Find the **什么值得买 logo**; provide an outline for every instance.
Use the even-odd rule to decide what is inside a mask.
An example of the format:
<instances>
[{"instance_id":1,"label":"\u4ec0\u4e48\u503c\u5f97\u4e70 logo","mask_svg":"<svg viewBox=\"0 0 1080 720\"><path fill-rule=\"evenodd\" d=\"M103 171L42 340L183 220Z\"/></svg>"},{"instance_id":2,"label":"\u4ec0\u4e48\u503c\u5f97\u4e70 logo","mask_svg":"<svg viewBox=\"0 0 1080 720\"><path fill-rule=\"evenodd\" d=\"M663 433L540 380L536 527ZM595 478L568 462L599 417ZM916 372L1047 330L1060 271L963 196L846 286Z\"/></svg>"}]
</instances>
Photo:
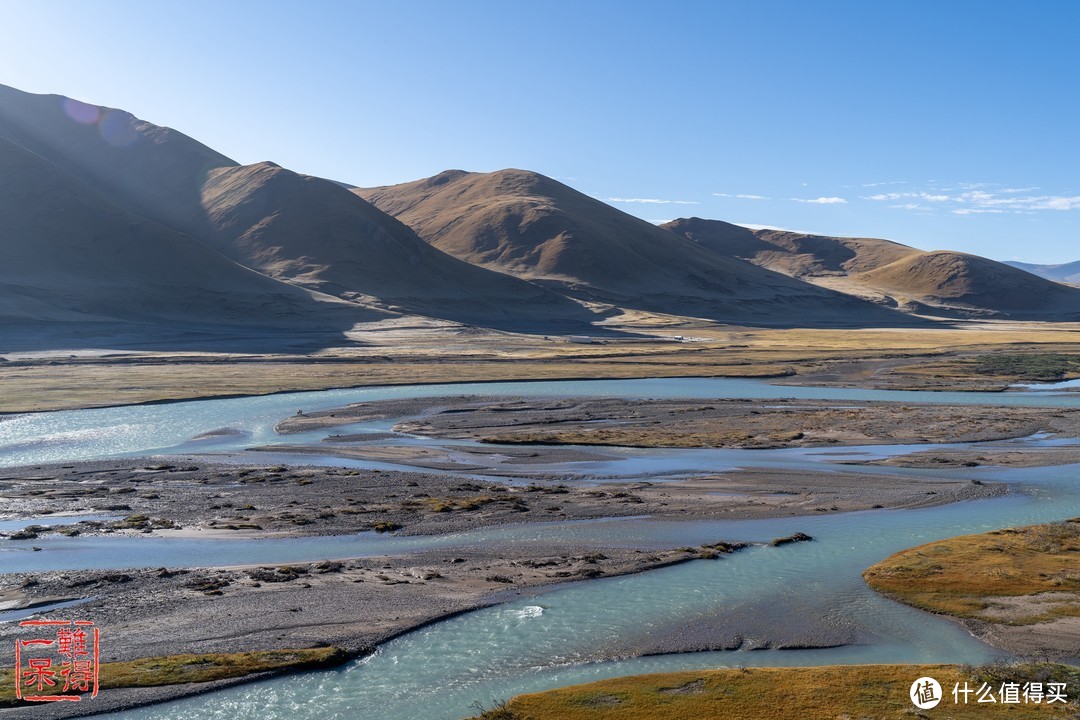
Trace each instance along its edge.
<instances>
[{"instance_id":1,"label":"\u4ec0\u4e48\u503c\u5f97\u4e70 logo","mask_svg":"<svg viewBox=\"0 0 1080 720\"><path fill-rule=\"evenodd\" d=\"M941 702L942 696L942 689L938 681L930 677L922 677L915 681L910 688L910 697L913 704L920 709L930 709L935 707Z\"/></svg>"},{"instance_id":2,"label":"\u4ec0\u4e48\u503c\u5f97\u4e70 logo","mask_svg":"<svg viewBox=\"0 0 1080 720\"><path fill-rule=\"evenodd\" d=\"M1054 681L1004 681L996 685L986 682L978 683L978 688L966 681L956 683L950 693L953 705L981 704L1030 705L1048 704L1068 704L1067 683ZM921 677L911 684L909 693L912 704L919 709L930 709L939 705L946 697L939 682L932 677Z\"/></svg>"}]
</instances>

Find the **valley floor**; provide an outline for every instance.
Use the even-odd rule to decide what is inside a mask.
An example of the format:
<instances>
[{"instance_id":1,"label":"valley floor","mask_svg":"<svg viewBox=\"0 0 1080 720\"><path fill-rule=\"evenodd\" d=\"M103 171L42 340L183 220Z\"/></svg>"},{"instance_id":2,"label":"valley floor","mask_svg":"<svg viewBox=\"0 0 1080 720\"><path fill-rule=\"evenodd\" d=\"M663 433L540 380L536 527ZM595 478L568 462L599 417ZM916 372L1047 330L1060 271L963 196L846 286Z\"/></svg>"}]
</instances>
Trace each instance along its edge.
<instances>
[{"instance_id":1,"label":"valley floor","mask_svg":"<svg viewBox=\"0 0 1080 720\"><path fill-rule=\"evenodd\" d=\"M414 466L415 472L358 470L260 462L255 452L242 464L216 464L204 458L140 459L3 470L0 480L0 514L33 518L63 512L113 516L117 519L26 530L19 542L31 547L61 536L280 538L387 532L418 538L560 521L645 516L661 520L763 518L938 504L1002 495L1001 484L880 472L851 473L749 469L674 478L561 483L560 464L607 459L605 445L756 448L923 442L996 441L1043 432L1080 436L1073 410L1050 415L1025 409L892 406L883 403L695 402L576 401L550 408L506 398L466 407L440 420L415 408L369 406L291 418L279 427L284 434L380 417L409 417L407 431L447 439L496 440L510 444L493 465L486 451L385 445L344 436L317 444L273 447L275 452L361 458ZM372 330L353 337L355 345L300 354L170 351L56 353L8 352L0 366L0 412L17 412L358 385L482 380L681 376L789 376L793 381L895 388L1004 390L1014 381L1073 375L1080 348L1072 327L987 325L944 331L761 330L659 324L636 328L640 336L579 345L557 338L444 328ZM110 631L109 661L188 653L229 653L334 646L351 658L424 623L575 580L622 575L701 558L719 561L741 547L739 537L719 537L702 547L608 546L554 540L513 545L471 544L312 562L225 567L220 557L197 557L179 567L10 573L0 576L0 610L80 597ZM932 451L904 461L931 467L989 463L1014 451L990 444ZM93 708L99 711L202 691L211 685L185 684L107 692ZM729 648L730 627L701 627L641 653ZM765 647L821 647L847 642L822 627L775 628ZM72 715L78 710L57 702L33 717ZM9 630L0 631L0 666L11 663ZM1054 448L1054 462L1074 462L1069 448ZM1004 353L1018 359L1003 366L986 358ZM26 710L0 710L0 717L20 717ZM576 443L576 448L544 448L545 443ZM483 470L486 480L462 477Z\"/></svg>"},{"instance_id":2,"label":"valley floor","mask_svg":"<svg viewBox=\"0 0 1080 720\"><path fill-rule=\"evenodd\" d=\"M0 352L0 414L359 386L492 381L664 377L763 377L796 384L833 385L887 389L972 390L1002 391L1017 381L1047 381L1080 376L1080 325L1063 323L970 322L925 329L771 329L716 325L683 318L634 314L597 329L591 344L570 343L567 336L503 332L431 321L393 322L363 326L341 338L166 335L156 340L137 337L96 336L88 330L79 350L41 350L49 345L31 330L5 332Z\"/></svg>"}]
</instances>

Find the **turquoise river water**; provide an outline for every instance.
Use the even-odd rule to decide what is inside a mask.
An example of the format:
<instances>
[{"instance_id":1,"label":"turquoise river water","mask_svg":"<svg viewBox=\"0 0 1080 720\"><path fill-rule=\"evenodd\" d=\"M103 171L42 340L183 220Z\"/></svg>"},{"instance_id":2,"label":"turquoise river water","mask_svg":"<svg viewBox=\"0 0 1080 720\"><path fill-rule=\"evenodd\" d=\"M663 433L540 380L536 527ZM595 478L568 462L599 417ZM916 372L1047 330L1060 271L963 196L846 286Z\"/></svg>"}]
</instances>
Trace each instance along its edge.
<instances>
[{"instance_id":1,"label":"turquoise river water","mask_svg":"<svg viewBox=\"0 0 1080 720\"><path fill-rule=\"evenodd\" d=\"M209 551L228 557L230 563L300 561L482 543L516 544L561 537L596 545L690 545L719 540L765 540L799 531L813 535L817 541L778 547L756 547L716 561L699 561L626 577L585 581L479 610L415 631L383 645L373 656L333 671L305 673L115 715L122 718L379 718L383 720L467 717L474 702L625 674L714 667L855 663L982 662L999 654L954 624L878 597L862 582L861 571L897 550L953 535L1080 516L1080 489L1076 466L1023 469L972 468L948 472L962 478L1007 481L1015 491L1004 497L916 510L889 510L756 521L661 521L644 518L499 527L434 538L367 536L262 540L203 540L160 538L42 537L36 553L15 542L0 540L0 567L5 571L59 568L178 566ZM447 395L515 395L861 400L1054 407L1075 406L1080 398L1063 392L930 393L777 386L747 380L683 379L671 380L510 383L345 390L18 416L0 421L0 466L172 453L231 453L277 441L272 425L300 408L310 411L366 400ZM849 632L855 643L830 649L731 651L634 657L642 648L690 623L725 613L759 617L776 624L812 621ZM817 467L839 458L838 451L622 450L608 461L576 465L575 471L619 477L741 467ZM918 448L843 448L842 453L869 457ZM227 427L235 433L208 441L190 441L195 435ZM827 465L838 472L858 472L857 468Z\"/></svg>"}]
</instances>

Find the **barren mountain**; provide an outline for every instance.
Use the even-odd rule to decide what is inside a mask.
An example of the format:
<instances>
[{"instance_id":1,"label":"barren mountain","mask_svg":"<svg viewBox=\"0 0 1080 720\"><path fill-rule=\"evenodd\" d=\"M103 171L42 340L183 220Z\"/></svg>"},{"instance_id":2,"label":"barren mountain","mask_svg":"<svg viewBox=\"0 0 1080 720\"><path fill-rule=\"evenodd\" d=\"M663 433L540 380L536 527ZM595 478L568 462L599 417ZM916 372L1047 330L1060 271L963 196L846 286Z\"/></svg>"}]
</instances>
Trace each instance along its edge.
<instances>
[{"instance_id":1,"label":"barren mountain","mask_svg":"<svg viewBox=\"0 0 1080 720\"><path fill-rule=\"evenodd\" d=\"M409 228L335 182L291 172L272 163L213 170L203 187L202 206L214 230L207 243L239 262L275 277L340 296L410 312L503 327L552 326L563 323L585 323L594 318L582 306L544 289L512 277L463 262L426 244Z\"/></svg>"},{"instance_id":2,"label":"barren mountain","mask_svg":"<svg viewBox=\"0 0 1080 720\"><path fill-rule=\"evenodd\" d=\"M911 312L947 316L1036 318L1052 320L1080 318L1080 292L986 258L954 252L928 252L883 239L831 237L772 230L752 230L720 221L691 218L672 221L663 226L719 254L745 259L758 265L829 288Z\"/></svg>"},{"instance_id":3,"label":"barren mountain","mask_svg":"<svg viewBox=\"0 0 1080 720\"><path fill-rule=\"evenodd\" d=\"M125 111L88 104L57 95L36 95L0 85L0 133L25 148L49 160L66 173L82 180L102 195L132 212L154 219L167 226L196 235L207 228L205 216L200 210L202 185L211 169L237 165L232 160L176 130L142 121Z\"/></svg>"},{"instance_id":4,"label":"barren mountain","mask_svg":"<svg viewBox=\"0 0 1080 720\"><path fill-rule=\"evenodd\" d=\"M894 314L865 302L829 291L709 250L681 236L620 211L552 179L536 173L513 169L490 173L473 173L451 170L424 180L393 186L353 190L408 225L432 245L466 261L542 283L577 298L630 308L724 320L785 324L849 324L897 322Z\"/></svg>"},{"instance_id":5,"label":"barren mountain","mask_svg":"<svg viewBox=\"0 0 1080 720\"><path fill-rule=\"evenodd\" d=\"M891 295L901 303L921 304L933 309L949 309L1019 318L1038 317L1053 320L1080 319L1080 290L1056 283L1001 263L978 256L954 252L939 251L916 254L862 274L852 276L855 282Z\"/></svg>"},{"instance_id":6,"label":"barren mountain","mask_svg":"<svg viewBox=\"0 0 1080 720\"><path fill-rule=\"evenodd\" d=\"M0 132L97 190L116 205L189 236L236 262L275 278L379 308L508 328L585 324L595 317L578 303L518 279L467 264L427 245L411 230L335 182L295 173L267 162L244 167L175 130L144 122L126 112L80 103L59 96L33 95L0 86Z\"/></svg>"},{"instance_id":7,"label":"barren mountain","mask_svg":"<svg viewBox=\"0 0 1080 720\"><path fill-rule=\"evenodd\" d=\"M845 275L868 271L906 257L921 253L916 249L887 240L866 238L847 238L812 235L776 230L753 230L721 221L689 218L675 220L663 226L716 252L737 257L785 274L802 278L830 275Z\"/></svg>"},{"instance_id":8,"label":"barren mountain","mask_svg":"<svg viewBox=\"0 0 1080 720\"><path fill-rule=\"evenodd\" d=\"M1080 284L1080 260L1063 264L1054 264L1048 265L1027 263L1015 261L1006 261L1005 264L1051 280L1073 284Z\"/></svg>"},{"instance_id":9,"label":"barren mountain","mask_svg":"<svg viewBox=\"0 0 1080 720\"><path fill-rule=\"evenodd\" d=\"M39 156L0 136L0 287L0 318L4 323L60 321L131 322L170 326L282 328L342 331L360 320L376 318L352 305L275 281L234 263L187 237L115 206L86 185Z\"/></svg>"},{"instance_id":10,"label":"barren mountain","mask_svg":"<svg viewBox=\"0 0 1080 720\"><path fill-rule=\"evenodd\" d=\"M367 190L293 172L269 162L243 166L181 133L143 121L128 113L52 95L32 95L0 85L0 138L5 142L0 180L11 188L5 197L3 312L13 317L67 317L70 313L156 322L167 319L224 324L349 328L346 318L369 319L397 311L507 329L545 331L585 327L601 314L623 308L767 325L884 325L911 322L886 306L948 314L1036 316L1074 312L1079 292L990 261L954 254L930 254L883 240L821 237L774 231L755 231L715 221L682 220L661 229L539 174L518 170L483 173L448 171L426 180Z\"/></svg>"}]
</instances>

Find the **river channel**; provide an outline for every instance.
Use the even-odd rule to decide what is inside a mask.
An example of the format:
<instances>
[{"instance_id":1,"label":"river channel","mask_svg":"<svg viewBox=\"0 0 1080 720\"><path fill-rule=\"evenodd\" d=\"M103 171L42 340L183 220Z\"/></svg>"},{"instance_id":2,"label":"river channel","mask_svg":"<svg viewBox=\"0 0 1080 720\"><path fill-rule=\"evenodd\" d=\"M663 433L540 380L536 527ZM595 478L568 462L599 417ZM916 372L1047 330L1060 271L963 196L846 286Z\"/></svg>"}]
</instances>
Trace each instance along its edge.
<instances>
[{"instance_id":1,"label":"river channel","mask_svg":"<svg viewBox=\"0 0 1080 720\"><path fill-rule=\"evenodd\" d=\"M378 718L382 719L461 718L473 714L472 703L618 675L711 667L985 661L1002 654L971 637L960 626L877 597L861 579L861 571L899 549L954 535L1080 516L1079 466L1020 469L968 468L947 470L951 476L1008 483L1014 491L1003 497L914 510L888 510L752 521L665 521L643 518L498 527L438 537L349 536L263 540L203 540L149 537L42 537L35 553L0 540L0 562L4 571L178 565L194 551L183 543L217 543L212 550L234 563L292 562L484 543L511 544L570 537L580 544L680 546L720 540L766 540L798 531L813 535L816 542L747 549L718 561L698 561L626 577L591 580L517 598L420 629L383 645L373 656L332 671L299 674L115 715L124 718ZM782 386L747 380L675 379L666 380L509 383L357 389L23 415L0 420L0 466L10 466L149 455L208 453L237 455L247 448L283 441L273 431L274 423L298 410L313 411L366 400L451 395L516 396L579 396L861 400L1054 407L1076 406L1080 396L1051 392L969 393L900 392ZM576 472L616 478L741 467L808 467L858 473L857 469L833 464L838 451L776 450L628 450L614 450L614 459L574 468ZM744 648L719 652L637 656L665 635L721 614L750 618ZM839 647L808 649L754 649L754 632L765 626L814 621L848 636L849 642ZM871 456L916 450L918 446L844 448L841 452ZM227 427L231 433L193 442L194 436ZM926 471L895 468L892 472L917 474Z\"/></svg>"}]
</instances>

